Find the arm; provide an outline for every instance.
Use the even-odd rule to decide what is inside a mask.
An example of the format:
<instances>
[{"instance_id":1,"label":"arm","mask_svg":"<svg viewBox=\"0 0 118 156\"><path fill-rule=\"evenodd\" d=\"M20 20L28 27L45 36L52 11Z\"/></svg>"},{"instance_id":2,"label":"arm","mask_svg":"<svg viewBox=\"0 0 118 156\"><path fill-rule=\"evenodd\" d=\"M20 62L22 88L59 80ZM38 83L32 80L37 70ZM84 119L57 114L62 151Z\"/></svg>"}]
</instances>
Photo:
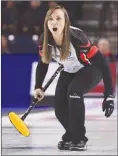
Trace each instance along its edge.
<instances>
[{"instance_id":1,"label":"arm","mask_svg":"<svg viewBox=\"0 0 118 156\"><path fill-rule=\"evenodd\" d=\"M42 89L42 85L44 80L47 73L49 64L46 64L41 61L39 61L36 69L36 76L35 83L36 81L35 85L35 89L40 88Z\"/></svg>"},{"instance_id":2,"label":"arm","mask_svg":"<svg viewBox=\"0 0 118 156\"><path fill-rule=\"evenodd\" d=\"M97 47L92 45L89 46L91 47L88 46L89 49L86 49L86 52L82 52L86 57L85 61L86 60L88 59L90 63L100 70L102 74L105 90L104 93L104 100L102 104L102 109L104 113L105 111L105 115L107 118L110 117L114 110L114 99L113 95L112 80L110 69L108 63L108 62L103 55L99 52ZM86 46L82 46L82 48L88 47ZM85 42L91 43L89 41L89 40ZM84 38L86 41L85 37ZM85 44L88 45L90 44Z\"/></svg>"},{"instance_id":3,"label":"arm","mask_svg":"<svg viewBox=\"0 0 118 156\"><path fill-rule=\"evenodd\" d=\"M105 89L105 94L104 92L105 96L113 95L112 80L111 72L109 67L108 62L100 52L98 51L90 60L91 63L101 71L103 78L104 85Z\"/></svg>"},{"instance_id":4,"label":"arm","mask_svg":"<svg viewBox=\"0 0 118 156\"><path fill-rule=\"evenodd\" d=\"M35 89L40 88L42 89L42 85L44 80L47 73L49 64L46 64L41 61L41 58L38 63L36 68L35 81ZM43 34L42 34L39 40L40 44L39 42L39 54L41 57L42 52L43 38Z\"/></svg>"},{"instance_id":5,"label":"arm","mask_svg":"<svg viewBox=\"0 0 118 156\"><path fill-rule=\"evenodd\" d=\"M88 59L92 65L93 65L101 71L103 79L105 90L104 95L105 93L105 96L113 95L112 80L110 69L108 63L108 62L103 55L99 52L97 47L92 44L90 40L83 31L82 33L81 31L81 37L82 45L80 45L80 56L81 58L81 53L85 55L86 55L86 59Z\"/></svg>"}]
</instances>

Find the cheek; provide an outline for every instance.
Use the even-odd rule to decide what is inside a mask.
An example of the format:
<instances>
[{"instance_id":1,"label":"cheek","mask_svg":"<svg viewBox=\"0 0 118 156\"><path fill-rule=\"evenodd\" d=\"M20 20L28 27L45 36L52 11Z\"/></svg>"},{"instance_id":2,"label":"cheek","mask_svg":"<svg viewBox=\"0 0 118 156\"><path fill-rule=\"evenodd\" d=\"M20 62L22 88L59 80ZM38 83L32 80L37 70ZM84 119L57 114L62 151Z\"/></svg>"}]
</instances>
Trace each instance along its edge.
<instances>
[{"instance_id":1,"label":"cheek","mask_svg":"<svg viewBox=\"0 0 118 156\"><path fill-rule=\"evenodd\" d=\"M61 29L63 30L65 26L65 21L62 21L61 24Z\"/></svg>"},{"instance_id":2,"label":"cheek","mask_svg":"<svg viewBox=\"0 0 118 156\"><path fill-rule=\"evenodd\" d=\"M65 21L63 21L63 27L65 27Z\"/></svg>"},{"instance_id":3,"label":"cheek","mask_svg":"<svg viewBox=\"0 0 118 156\"><path fill-rule=\"evenodd\" d=\"M49 21L47 24L49 30L51 30L51 25Z\"/></svg>"}]
</instances>

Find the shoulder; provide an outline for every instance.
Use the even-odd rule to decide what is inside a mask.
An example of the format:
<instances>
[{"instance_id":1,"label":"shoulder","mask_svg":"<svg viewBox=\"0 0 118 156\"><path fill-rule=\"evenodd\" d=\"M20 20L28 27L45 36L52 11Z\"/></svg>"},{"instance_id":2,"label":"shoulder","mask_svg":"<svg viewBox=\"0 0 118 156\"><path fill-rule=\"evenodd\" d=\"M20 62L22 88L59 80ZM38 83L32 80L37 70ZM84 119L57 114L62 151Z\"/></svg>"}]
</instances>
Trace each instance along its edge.
<instances>
[{"instance_id":1,"label":"shoulder","mask_svg":"<svg viewBox=\"0 0 118 156\"><path fill-rule=\"evenodd\" d=\"M70 35L75 41L77 41L75 40L80 41L81 45L82 43L83 45L89 43L87 42L91 42L88 36L84 31L77 27L70 26Z\"/></svg>"},{"instance_id":2,"label":"shoulder","mask_svg":"<svg viewBox=\"0 0 118 156\"><path fill-rule=\"evenodd\" d=\"M36 44L39 49L42 50L44 37L44 33L42 33L39 37L37 43Z\"/></svg>"},{"instance_id":3,"label":"shoulder","mask_svg":"<svg viewBox=\"0 0 118 156\"><path fill-rule=\"evenodd\" d=\"M73 35L77 36L83 33L83 29L82 31L80 28L72 26L70 26L70 34Z\"/></svg>"},{"instance_id":4,"label":"shoulder","mask_svg":"<svg viewBox=\"0 0 118 156\"><path fill-rule=\"evenodd\" d=\"M81 29L77 27L71 26L70 27L70 34L76 37L80 37L83 36L81 37L86 36L88 35Z\"/></svg>"},{"instance_id":5,"label":"shoulder","mask_svg":"<svg viewBox=\"0 0 118 156\"><path fill-rule=\"evenodd\" d=\"M75 31L81 31L82 33L82 30L80 28L72 26L70 26L70 30Z\"/></svg>"},{"instance_id":6,"label":"shoulder","mask_svg":"<svg viewBox=\"0 0 118 156\"><path fill-rule=\"evenodd\" d=\"M44 38L44 31L39 37L38 44L40 46L38 47L43 46ZM53 39L49 38L48 46L51 47L53 47L52 40Z\"/></svg>"},{"instance_id":7,"label":"shoulder","mask_svg":"<svg viewBox=\"0 0 118 156\"><path fill-rule=\"evenodd\" d=\"M86 36L84 32L84 31L77 27L71 26L70 27L70 35L76 39L82 40L80 39L84 37L82 36Z\"/></svg>"}]
</instances>

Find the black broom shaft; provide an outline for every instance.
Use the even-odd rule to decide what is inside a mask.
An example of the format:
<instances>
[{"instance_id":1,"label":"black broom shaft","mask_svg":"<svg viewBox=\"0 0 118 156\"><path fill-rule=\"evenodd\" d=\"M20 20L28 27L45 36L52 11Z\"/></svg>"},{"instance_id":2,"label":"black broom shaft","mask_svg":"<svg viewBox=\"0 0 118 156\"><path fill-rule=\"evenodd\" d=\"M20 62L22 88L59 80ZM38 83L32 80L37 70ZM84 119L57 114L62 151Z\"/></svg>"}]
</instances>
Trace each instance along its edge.
<instances>
[{"instance_id":1,"label":"black broom shaft","mask_svg":"<svg viewBox=\"0 0 118 156\"><path fill-rule=\"evenodd\" d=\"M62 65L59 67L58 68L49 80L45 85L43 89L41 89L45 92L47 88L48 88L51 83L55 78L58 74L59 73L63 70L63 66Z\"/></svg>"},{"instance_id":2,"label":"black broom shaft","mask_svg":"<svg viewBox=\"0 0 118 156\"><path fill-rule=\"evenodd\" d=\"M63 70L63 66L62 65L58 67L58 68L49 80L45 85L43 89L41 90L45 91L46 91L46 90L54 79L58 74L60 72ZM26 120L25 119L27 116L36 105L38 101L38 99L34 99L36 100L33 100L32 104L31 104L24 114L21 118L22 120Z\"/></svg>"},{"instance_id":3,"label":"black broom shaft","mask_svg":"<svg viewBox=\"0 0 118 156\"><path fill-rule=\"evenodd\" d=\"M22 120L26 120L25 119L27 116L36 105L37 103L32 102L32 103L28 108L24 114L21 118Z\"/></svg>"}]
</instances>

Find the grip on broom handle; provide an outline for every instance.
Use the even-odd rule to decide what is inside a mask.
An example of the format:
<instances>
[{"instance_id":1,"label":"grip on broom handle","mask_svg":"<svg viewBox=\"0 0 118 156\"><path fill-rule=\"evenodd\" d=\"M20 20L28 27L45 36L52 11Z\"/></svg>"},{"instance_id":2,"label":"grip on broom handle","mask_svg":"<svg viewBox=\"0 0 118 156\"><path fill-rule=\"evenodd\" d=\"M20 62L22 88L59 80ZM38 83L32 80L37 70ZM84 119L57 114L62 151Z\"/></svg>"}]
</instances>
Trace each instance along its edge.
<instances>
[{"instance_id":1,"label":"grip on broom handle","mask_svg":"<svg viewBox=\"0 0 118 156\"><path fill-rule=\"evenodd\" d=\"M45 92L48 87L54 79L58 74L60 72L63 70L63 65L60 65L58 68L49 80L45 85L43 89L41 89ZM36 106L38 102L38 98L35 98L32 103L29 107L21 118L22 120L26 120L25 119L32 109ZM40 99L40 95L38 95L39 97Z\"/></svg>"}]
</instances>

